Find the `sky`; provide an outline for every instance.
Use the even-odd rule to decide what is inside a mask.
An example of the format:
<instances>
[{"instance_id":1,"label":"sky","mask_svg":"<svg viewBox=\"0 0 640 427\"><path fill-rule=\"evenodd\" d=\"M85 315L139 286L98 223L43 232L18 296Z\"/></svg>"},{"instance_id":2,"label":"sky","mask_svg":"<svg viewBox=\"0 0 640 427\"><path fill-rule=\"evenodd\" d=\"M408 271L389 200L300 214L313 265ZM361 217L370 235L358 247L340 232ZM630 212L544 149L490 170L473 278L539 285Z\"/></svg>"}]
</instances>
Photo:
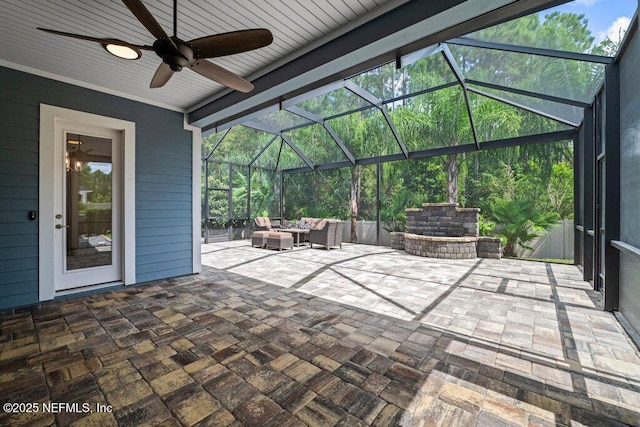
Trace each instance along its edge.
<instances>
[{"instance_id":1,"label":"sky","mask_svg":"<svg viewBox=\"0 0 640 427\"><path fill-rule=\"evenodd\" d=\"M607 36L613 40L618 41L620 29L626 30L635 11L638 6L638 0L576 0L543 12L543 16L552 11L556 11L584 14L586 19L588 19L588 26L594 36L596 37L595 44L599 43Z\"/></svg>"}]
</instances>

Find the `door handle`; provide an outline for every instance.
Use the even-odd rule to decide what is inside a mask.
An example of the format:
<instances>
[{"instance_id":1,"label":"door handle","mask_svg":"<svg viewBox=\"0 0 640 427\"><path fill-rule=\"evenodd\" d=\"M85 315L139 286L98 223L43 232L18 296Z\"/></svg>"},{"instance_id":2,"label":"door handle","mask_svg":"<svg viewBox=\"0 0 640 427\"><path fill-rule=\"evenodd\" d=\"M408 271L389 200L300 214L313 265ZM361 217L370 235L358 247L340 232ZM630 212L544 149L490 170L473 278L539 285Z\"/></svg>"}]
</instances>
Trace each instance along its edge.
<instances>
[{"instance_id":1,"label":"door handle","mask_svg":"<svg viewBox=\"0 0 640 427\"><path fill-rule=\"evenodd\" d=\"M57 229L65 228L69 228L69 225L56 224L55 227Z\"/></svg>"}]
</instances>

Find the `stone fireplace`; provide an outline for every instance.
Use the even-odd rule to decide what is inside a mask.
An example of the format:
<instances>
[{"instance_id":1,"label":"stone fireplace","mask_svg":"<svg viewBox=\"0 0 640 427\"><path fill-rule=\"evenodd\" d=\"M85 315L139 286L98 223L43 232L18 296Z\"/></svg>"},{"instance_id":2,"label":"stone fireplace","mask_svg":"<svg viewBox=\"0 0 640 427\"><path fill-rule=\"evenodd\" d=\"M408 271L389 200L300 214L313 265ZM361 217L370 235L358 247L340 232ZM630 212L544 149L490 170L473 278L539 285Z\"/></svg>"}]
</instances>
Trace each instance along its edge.
<instances>
[{"instance_id":1,"label":"stone fireplace","mask_svg":"<svg viewBox=\"0 0 640 427\"><path fill-rule=\"evenodd\" d=\"M406 233L392 233L392 249L403 249L408 253L428 257L450 259L495 258L501 258L501 243L499 238L479 236L479 208L460 208L457 204L443 203L426 203L420 208L410 208L406 209L407 220Z\"/></svg>"}]
</instances>

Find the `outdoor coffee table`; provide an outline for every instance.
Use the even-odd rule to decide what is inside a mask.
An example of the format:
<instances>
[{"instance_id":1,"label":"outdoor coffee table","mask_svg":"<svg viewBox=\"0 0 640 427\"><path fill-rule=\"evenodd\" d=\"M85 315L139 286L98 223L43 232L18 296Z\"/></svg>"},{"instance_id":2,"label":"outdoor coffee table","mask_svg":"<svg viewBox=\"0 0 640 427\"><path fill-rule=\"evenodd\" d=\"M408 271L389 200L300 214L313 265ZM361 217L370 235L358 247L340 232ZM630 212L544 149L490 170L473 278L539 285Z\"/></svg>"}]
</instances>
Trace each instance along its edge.
<instances>
[{"instance_id":1,"label":"outdoor coffee table","mask_svg":"<svg viewBox=\"0 0 640 427\"><path fill-rule=\"evenodd\" d=\"M294 237L294 246L299 247L300 245L305 243L305 239L303 238L301 243L301 236L308 235L309 233L309 229L295 228L283 228L279 229L274 229L271 231L286 232L291 233Z\"/></svg>"}]
</instances>

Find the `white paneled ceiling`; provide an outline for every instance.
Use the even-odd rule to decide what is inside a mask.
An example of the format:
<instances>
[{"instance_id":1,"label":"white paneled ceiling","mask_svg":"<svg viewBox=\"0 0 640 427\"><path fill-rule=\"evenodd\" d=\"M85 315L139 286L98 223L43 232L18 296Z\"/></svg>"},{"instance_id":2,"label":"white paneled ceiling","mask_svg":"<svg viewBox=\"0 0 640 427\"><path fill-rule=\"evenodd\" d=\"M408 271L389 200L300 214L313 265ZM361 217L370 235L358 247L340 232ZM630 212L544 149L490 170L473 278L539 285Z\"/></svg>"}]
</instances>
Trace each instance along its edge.
<instances>
[{"instance_id":1,"label":"white paneled ceiling","mask_svg":"<svg viewBox=\"0 0 640 427\"><path fill-rule=\"evenodd\" d=\"M187 69L178 73L163 88L149 89L149 83L161 59L151 51L144 51L142 58L136 61L128 61L116 58L107 53L100 44L48 34L36 29L40 27L103 38L117 38L134 44L151 45L155 39L136 19L120 0L2 0L0 18L0 64L67 80L155 104L183 110L213 96L225 88ZM341 29L372 18L385 11L402 4L404 0L178 0L178 38L189 40L207 35L250 28L267 28L274 34L274 41L271 45L254 51L213 59L214 62L250 80L284 59L294 56L325 38L330 38ZM169 35L173 32L173 0L143 0L144 4Z\"/></svg>"}]
</instances>

